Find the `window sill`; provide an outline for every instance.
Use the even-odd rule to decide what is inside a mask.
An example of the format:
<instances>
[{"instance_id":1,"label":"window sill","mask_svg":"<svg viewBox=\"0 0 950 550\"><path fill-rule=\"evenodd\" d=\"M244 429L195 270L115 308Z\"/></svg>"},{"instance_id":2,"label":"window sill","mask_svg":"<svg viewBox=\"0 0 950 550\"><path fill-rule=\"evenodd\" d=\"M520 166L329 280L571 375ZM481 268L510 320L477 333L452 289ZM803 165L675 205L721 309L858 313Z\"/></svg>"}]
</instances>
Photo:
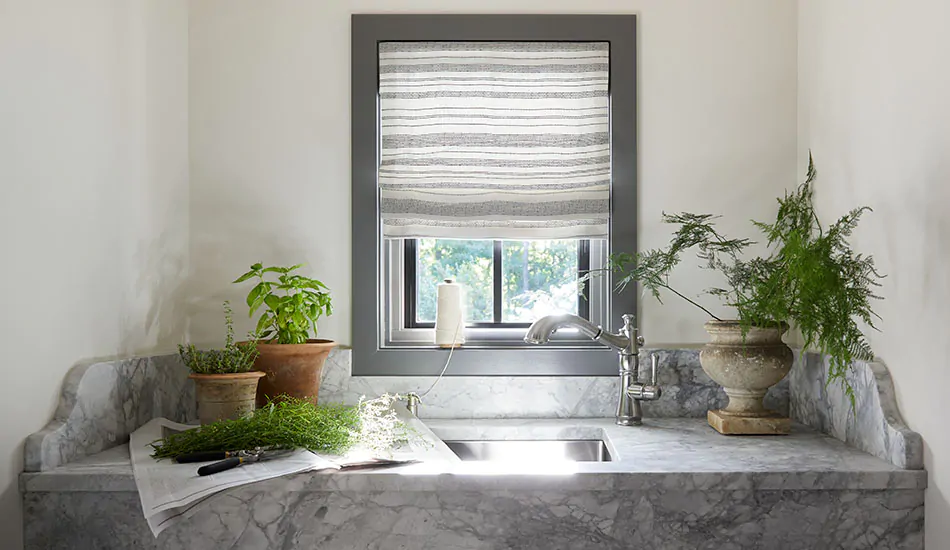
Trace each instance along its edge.
<instances>
[{"instance_id":1,"label":"window sill","mask_svg":"<svg viewBox=\"0 0 950 550\"><path fill-rule=\"evenodd\" d=\"M522 343L508 347L493 342L484 347L474 344L468 344L455 349L444 376L618 376L617 353L592 341L588 346L576 342L551 343L541 346ZM356 346L353 350L352 376L436 376L443 370L450 348L438 348L430 343L379 347L371 350Z\"/></svg>"},{"instance_id":2,"label":"window sill","mask_svg":"<svg viewBox=\"0 0 950 550\"><path fill-rule=\"evenodd\" d=\"M528 344L520 340L487 340L483 341L466 341L463 345L456 347L456 350L485 350L500 349L511 350L515 349L532 350L542 349L538 345ZM556 341L552 341L543 346L547 348L584 350L596 350L603 349L602 345L592 341ZM430 342L391 342L384 345L381 349L404 349L437 351L448 350L449 348L434 345Z\"/></svg>"}]
</instances>

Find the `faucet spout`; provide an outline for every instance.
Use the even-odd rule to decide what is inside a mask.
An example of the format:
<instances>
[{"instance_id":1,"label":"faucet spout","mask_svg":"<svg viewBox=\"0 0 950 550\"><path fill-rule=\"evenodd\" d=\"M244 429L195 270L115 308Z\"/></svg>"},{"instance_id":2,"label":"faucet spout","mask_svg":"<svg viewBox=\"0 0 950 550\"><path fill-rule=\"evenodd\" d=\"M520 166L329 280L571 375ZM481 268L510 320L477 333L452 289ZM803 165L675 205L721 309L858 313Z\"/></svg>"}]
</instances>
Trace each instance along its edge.
<instances>
[{"instance_id":1,"label":"faucet spout","mask_svg":"<svg viewBox=\"0 0 950 550\"><path fill-rule=\"evenodd\" d=\"M532 344L544 344L548 343L551 335L561 328L576 328L583 334L591 338L596 340L602 332L601 327L597 326L590 322L576 315L568 314L552 315L543 317L535 321L529 328L524 337L524 342Z\"/></svg>"},{"instance_id":2,"label":"faucet spout","mask_svg":"<svg viewBox=\"0 0 950 550\"><path fill-rule=\"evenodd\" d=\"M581 317L571 314L562 314L560 315L551 315L540 318L530 326L524 337L524 342L532 344L547 344L550 340L550 336L562 328L575 328L582 334L594 340L602 343L618 351L623 350L629 347L629 340L626 336L612 334L605 331L600 327Z\"/></svg>"},{"instance_id":3,"label":"faucet spout","mask_svg":"<svg viewBox=\"0 0 950 550\"><path fill-rule=\"evenodd\" d=\"M544 344L550 342L550 336L561 328L576 328L580 333L617 351L619 355L620 393L616 418L617 424L628 426L640 425L642 420L641 401L651 401L659 398L662 393L656 378L656 358L655 354L650 384L645 385L639 381L639 347L644 343L635 324L633 315L623 315L624 326L619 334L613 334L576 315L564 314L541 317L530 326L524 337L525 342L531 344Z\"/></svg>"}]
</instances>

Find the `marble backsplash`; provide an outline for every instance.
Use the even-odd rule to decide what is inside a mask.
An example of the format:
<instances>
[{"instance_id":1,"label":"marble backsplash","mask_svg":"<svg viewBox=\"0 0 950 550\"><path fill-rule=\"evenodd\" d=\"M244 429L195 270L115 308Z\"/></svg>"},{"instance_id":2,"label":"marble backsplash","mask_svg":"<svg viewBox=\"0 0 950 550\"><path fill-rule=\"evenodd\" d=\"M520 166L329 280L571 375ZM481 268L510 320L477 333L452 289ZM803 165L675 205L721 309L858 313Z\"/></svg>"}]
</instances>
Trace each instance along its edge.
<instances>
[{"instance_id":1,"label":"marble backsplash","mask_svg":"<svg viewBox=\"0 0 950 550\"><path fill-rule=\"evenodd\" d=\"M197 418L193 383L188 378L188 371L176 355L137 357L78 365L71 369L64 380L59 403L53 419L44 429L29 436L24 448L24 468L27 472L49 470L75 460L127 442L132 432L153 418L162 416L177 421L185 422Z\"/></svg>"},{"instance_id":2,"label":"marble backsplash","mask_svg":"<svg viewBox=\"0 0 950 550\"><path fill-rule=\"evenodd\" d=\"M904 469L923 469L923 443L920 435L909 428L903 419L898 408L892 379L886 366L881 362L855 362L847 375L847 379L854 391L855 399L854 408L840 383L828 383L828 358L816 353L806 353L803 360L798 360L788 378L791 389L791 418Z\"/></svg>"},{"instance_id":3,"label":"marble backsplash","mask_svg":"<svg viewBox=\"0 0 950 550\"><path fill-rule=\"evenodd\" d=\"M68 373L54 418L44 429L27 438L24 454L26 472L48 470L126 442L130 433L154 417L163 416L180 422L196 419L193 384L187 378L188 372L176 354L122 359L77 366ZM880 363L856 364L849 377L856 392L856 411L838 386L825 384L827 367L819 355L807 354L804 361L797 361L788 378L768 392L766 406L905 469L922 469L923 445L919 435L908 428L899 415L888 370ZM446 376L423 398L419 417L436 419L457 418L585 418L613 417L619 392L618 377L566 377ZM707 410L725 406L726 394L700 369L698 349L644 350L644 362L652 352L659 355L658 377L664 393L659 401L643 403L644 418L704 417ZM360 397L391 393L423 392L433 384L435 377L351 376L352 352L346 348L332 351L325 366L319 396L323 402L357 403Z\"/></svg>"},{"instance_id":4,"label":"marble backsplash","mask_svg":"<svg viewBox=\"0 0 950 550\"><path fill-rule=\"evenodd\" d=\"M570 376L566 377L487 376L483 377L446 375L434 386L431 392L423 397L418 413L421 418L598 418L615 416L619 395L619 377ZM699 349L642 349L641 364L648 365L651 352L658 355L658 379L664 393L660 400L643 403L644 418L705 417L707 410L724 406L727 401L724 391L708 377L699 364ZM350 349L338 349L331 354L325 366L319 395L321 400L354 404L363 396L374 396L386 392L403 394L414 392L421 394L432 385L437 377L365 376L351 376L352 354ZM767 407L788 415L788 383L784 381L771 390L766 399Z\"/></svg>"}]
</instances>

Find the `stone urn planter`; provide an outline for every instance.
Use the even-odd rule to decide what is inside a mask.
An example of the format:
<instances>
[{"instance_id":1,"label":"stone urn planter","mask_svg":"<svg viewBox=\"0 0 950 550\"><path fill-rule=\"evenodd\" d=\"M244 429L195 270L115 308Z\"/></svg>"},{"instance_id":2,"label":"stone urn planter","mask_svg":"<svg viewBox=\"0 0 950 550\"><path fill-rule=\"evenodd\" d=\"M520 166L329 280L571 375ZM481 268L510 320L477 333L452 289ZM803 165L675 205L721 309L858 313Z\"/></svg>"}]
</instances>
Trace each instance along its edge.
<instances>
[{"instance_id":1,"label":"stone urn planter","mask_svg":"<svg viewBox=\"0 0 950 550\"><path fill-rule=\"evenodd\" d=\"M255 410L256 397L259 380L265 375L261 372L252 371L243 373L215 374L190 374L189 377L195 381L199 420L203 425L220 420L231 420L239 418Z\"/></svg>"},{"instance_id":2,"label":"stone urn planter","mask_svg":"<svg viewBox=\"0 0 950 550\"><path fill-rule=\"evenodd\" d=\"M704 326L711 339L700 352L701 366L710 378L722 386L730 401L724 409L709 411L707 417L710 425L722 434L788 434L791 420L764 408L763 400L769 388L782 380L790 370L794 359L792 351L782 340L782 336L787 330L787 326L768 328L751 327L744 337L739 321L709 321Z\"/></svg>"},{"instance_id":3,"label":"stone urn planter","mask_svg":"<svg viewBox=\"0 0 950 550\"><path fill-rule=\"evenodd\" d=\"M257 404L262 407L269 398L278 398L284 396L307 400L317 405L318 394L323 366L331 350L337 346L336 342L329 340L310 339L305 343L299 344L257 343L259 354L255 363L255 369L264 373L257 390Z\"/></svg>"}]
</instances>

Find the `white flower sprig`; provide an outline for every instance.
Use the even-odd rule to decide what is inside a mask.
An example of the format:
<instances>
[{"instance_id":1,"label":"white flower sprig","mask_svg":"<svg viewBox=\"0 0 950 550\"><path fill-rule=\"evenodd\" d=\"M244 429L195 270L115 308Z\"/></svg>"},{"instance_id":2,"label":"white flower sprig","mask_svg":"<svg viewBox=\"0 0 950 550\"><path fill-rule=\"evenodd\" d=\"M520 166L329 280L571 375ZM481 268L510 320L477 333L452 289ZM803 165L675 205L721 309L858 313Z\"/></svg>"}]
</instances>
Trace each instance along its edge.
<instances>
[{"instance_id":1,"label":"white flower sprig","mask_svg":"<svg viewBox=\"0 0 950 550\"><path fill-rule=\"evenodd\" d=\"M385 393L376 398L370 399L361 396L357 409L360 424L358 430L353 435L355 442L361 447L370 452L375 456L389 456L396 444L405 441L408 436L408 430L405 424L399 420L393 404L402 398L397 394Z\"/></svg>"}]
</instances>

